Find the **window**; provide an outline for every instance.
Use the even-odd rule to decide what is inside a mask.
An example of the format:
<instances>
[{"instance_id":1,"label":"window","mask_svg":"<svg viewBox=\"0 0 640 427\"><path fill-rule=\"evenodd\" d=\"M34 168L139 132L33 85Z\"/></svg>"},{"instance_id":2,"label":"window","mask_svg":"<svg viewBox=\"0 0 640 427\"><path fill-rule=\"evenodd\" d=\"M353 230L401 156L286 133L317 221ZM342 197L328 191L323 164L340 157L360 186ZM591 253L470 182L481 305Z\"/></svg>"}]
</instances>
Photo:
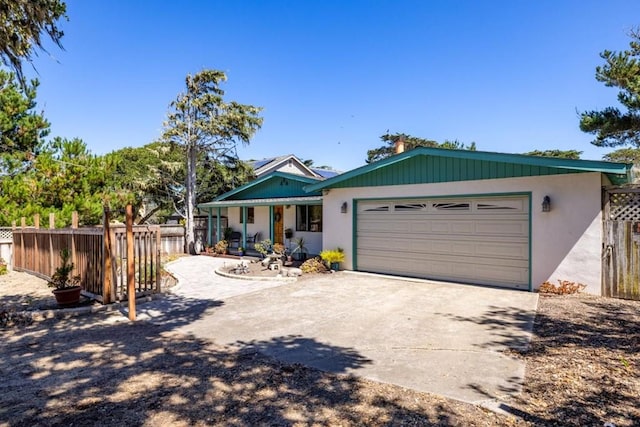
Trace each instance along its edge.
<instances>
[{"instance_id":1,"label":"window","mask_svg":"<svg viewBox=\"0 0 640 427\"><path fill-rule=\"evenodd\" d=\"M254 207L248 207L246 208L247 212L247 224L253 224L254 222ZM243 209L241 206L239 214L239 222L243 224Z\"/></svg>"},{"instance_id":2,"label":"window","mask_svg":"<svg viewBox=\"0 0 640 427\"><path fill-rule=\"evenodd\" d=\"M296 231L322 232L322 206L296 206Z\"/></svg>"}]
</instances>

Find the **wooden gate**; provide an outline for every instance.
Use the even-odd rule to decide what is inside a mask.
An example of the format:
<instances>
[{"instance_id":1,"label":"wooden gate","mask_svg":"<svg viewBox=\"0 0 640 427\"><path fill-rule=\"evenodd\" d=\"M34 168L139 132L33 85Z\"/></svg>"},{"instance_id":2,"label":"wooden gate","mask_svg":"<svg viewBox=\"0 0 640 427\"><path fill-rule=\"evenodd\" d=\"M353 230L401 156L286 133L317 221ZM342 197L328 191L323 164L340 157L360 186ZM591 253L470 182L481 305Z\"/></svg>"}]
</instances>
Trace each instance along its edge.
<instances>
[{"instance_id":1,"label":"wooden gate","mask_svg":"<svg viewBox=\"0 0 640 427\"><path fill-rule=\"evenodd\" d=\"M603 250L602 265L602 295L616 298L640 300L640 187L628 187L626 188L607 188L604 192Z\"/></svg>"}]
</instances>

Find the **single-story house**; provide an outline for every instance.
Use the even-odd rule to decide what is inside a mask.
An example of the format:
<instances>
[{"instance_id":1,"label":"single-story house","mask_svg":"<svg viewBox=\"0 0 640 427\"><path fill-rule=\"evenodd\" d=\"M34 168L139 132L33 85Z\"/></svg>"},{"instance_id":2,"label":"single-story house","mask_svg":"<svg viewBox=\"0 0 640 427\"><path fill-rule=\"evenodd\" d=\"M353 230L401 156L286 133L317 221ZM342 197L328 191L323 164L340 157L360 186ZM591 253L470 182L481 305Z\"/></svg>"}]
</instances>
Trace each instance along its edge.
<instances>
[{"instance_id":1,"label":"single-story house","mask_svg":"<svg viewBox=\"0 0 640 427\"><path fill-rule=\"evenodd\" d=\"M320 191L308 192L304 190L304 186L338 175L337 171L308 166L294 155L289 154L250 162L256 176L255 180L222 195L210 202L199 204L198 208L209 216L208 244L212 244L222 239L222 231L225 225L220 223L220 218L227 218L226 226L241 234L240 241L235 244L246 248L261 240L269 239L274 243L281 243L292 250L295 246L295 241L302 237L307 254L318 254L322 249L322 195Z\"/></svg>"},{"instance_id":2,"label":"single-story house","mask_svg":"<svg viewBox=\"0 0 640 427\"><path fill-rule=\"evenodd\" d=\"M316 255L321 251L323 226L322 213L322 193L318 191L306 192L303 187L320 181L318 179L300 175L277 171L272 172L220 196L210 202L199 204L199 209L207 213L210 219L209 223L213 224L214 218L220 218L225 214L230 228L242 234L238 245L245 248L261 240L269 239L274 243L281 243L292 249L295 239L303 238L307 253ZM216 242L223 238L221 225L217 224L215 228L219 232L214 236Z\"/></svg>"},{"instance_id":3,"label":"single-story house","mask_svg":"<svg viewBox=\"0 0 640 427\"><path fill-rule=\"evenodd\" d=\"M305 190L313 194L322 193L323 222L322 245L324 249L342 248L346 256L344 269L494 286L533 291L546 281L568 280L586 285L586 292L600 295L602 245L602 186L629 183L631 165L608 162L537 157L522 155L420 147L306 186Z\"/></svg>"}]
</instances>

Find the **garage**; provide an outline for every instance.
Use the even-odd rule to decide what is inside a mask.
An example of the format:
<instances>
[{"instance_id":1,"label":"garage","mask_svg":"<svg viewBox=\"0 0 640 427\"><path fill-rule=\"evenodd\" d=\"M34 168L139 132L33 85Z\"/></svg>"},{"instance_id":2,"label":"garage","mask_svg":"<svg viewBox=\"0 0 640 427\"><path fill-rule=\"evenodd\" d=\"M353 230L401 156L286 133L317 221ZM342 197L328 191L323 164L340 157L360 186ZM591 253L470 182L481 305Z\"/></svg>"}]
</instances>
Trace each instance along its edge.
<instances>
[{"instance_id":1,"label":"garage","mask_svg":"<svg viewBox=\"0 0 640 427\"><path fill-rule=\"evenodd\" d=\"M356 204L356 249L355 270L478 284L528 290L530 279L530 196L525 194L494 197L490 196L420 198L380 200L359 200Z\"/></svg>"},{"instance_id":2,"label":"garage","mask_svg":"<svg viewBox=\"0 0 640 427\"><path fill-rule=\"evenodd\" d=\"M501 287L507 289L535 291L545 282L567 281L584 284L588 293L601 294L603 226L602 188L631 182L631 165L598 161L543 157L515 154L417 147L307 186L304 191L321 191L323 200L323 249L344 249L345 259L341 269Z\"/></svg>"}]
</instances>

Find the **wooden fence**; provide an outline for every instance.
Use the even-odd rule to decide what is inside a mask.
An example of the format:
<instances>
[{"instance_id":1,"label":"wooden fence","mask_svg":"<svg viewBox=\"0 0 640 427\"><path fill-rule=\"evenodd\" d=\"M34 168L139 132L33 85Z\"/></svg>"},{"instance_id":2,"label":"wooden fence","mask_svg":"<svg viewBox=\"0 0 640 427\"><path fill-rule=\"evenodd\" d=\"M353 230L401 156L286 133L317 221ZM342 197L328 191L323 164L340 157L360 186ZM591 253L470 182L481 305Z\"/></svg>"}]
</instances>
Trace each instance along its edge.
<instances>
[{"instance_id":1,"label":"wooden fence","mask_svg":"<svg viewBox=\"0 0 640 427\"><path fill-rule=\"evenodd\" d=\"M127 297L127 244L133 245L133 254L135 269L135 293L139 295L160 291L161 276L160 247L161 232L159 226L133 226L133 242L127 242L125 226L110 226L104 227L78 228L76 219L72 228L58 229L53 228L53 219L50 217L50 229L39 228L39 220L36 216L33 227L25 227L23 218L21 226L13 228L13 268L18 271L24 271L48 280L61 263L60 252L64 247L71 251L71 260L75 266L73 276L79 276L84 293L104 303L123 300Z\"/></svg>"},{"instance_id":2,"label":"wooden fence","mask_svg":"<svg viewBox=\"0 0 640 427\"><path fill-rule=\"evenodd\" d=\"M602 295L617 298L640 300L640 186L618 187L607 188L604 193L603 244L602 269Z\"/></svg>"}]
</instances>

